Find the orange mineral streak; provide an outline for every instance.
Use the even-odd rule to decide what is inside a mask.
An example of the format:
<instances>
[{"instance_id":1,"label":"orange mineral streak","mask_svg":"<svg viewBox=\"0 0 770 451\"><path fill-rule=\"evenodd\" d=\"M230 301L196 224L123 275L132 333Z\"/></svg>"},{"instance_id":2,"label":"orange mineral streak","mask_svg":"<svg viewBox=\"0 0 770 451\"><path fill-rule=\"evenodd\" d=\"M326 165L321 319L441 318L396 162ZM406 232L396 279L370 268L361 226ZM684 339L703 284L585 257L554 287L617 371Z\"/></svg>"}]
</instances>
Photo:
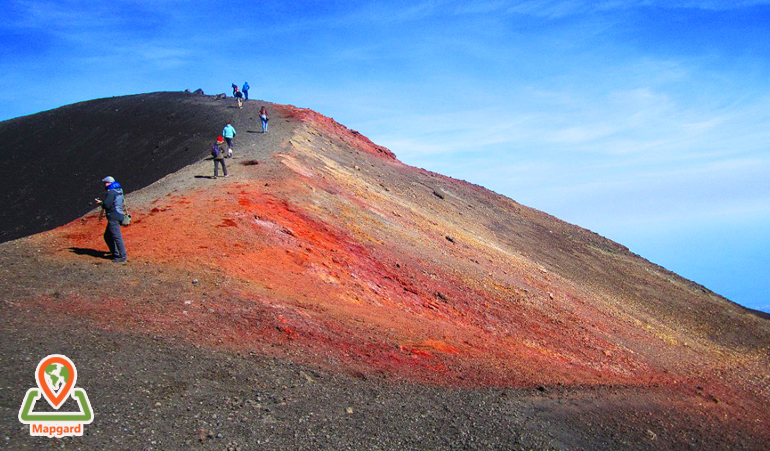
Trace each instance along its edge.
<instances>
[{"instance_id":1,"label":"orange mineral streak","mask_svg":"<svg viewBox=\"0 0 770 451\"><path fill-rule=\"evenodd\" d=\"M205 309L195 304L181 310L178 303L167 305L136 300L79 305L78 310L112 327L132 327L139 323L158 333L181 334L188 338L238 349L261 349L280 343L276 355L293 348L297 359L317 363L341 362L360 372L380 371L442 383L511 385L554 384L640 384L671 379L654 369L650 362L609 341L606 329L614 326L594 324L603 314L567 295L561 308L544 293L556 289L543 278L535 277L528 282L531 290L542 290L535 298L527 299L519 288L503 284L479 286L474 278L429 265L429 261L409 262L397 247L378 246L309 215L307 206L300 207L265 191L262 182L219 185L217 189L164 197L142 213L134 209L135 223L123 230L133 265L145 264L174 271L200 272L237 281L227 292L218 291ZM104 225L93 216L74 222L56 231L66 240L66 247L102 249L101 233ZM199 331L212 326L216 337L202 338ZM632 340L650 340L629 331L620 332Z\"/></svg>"}]
</instances>

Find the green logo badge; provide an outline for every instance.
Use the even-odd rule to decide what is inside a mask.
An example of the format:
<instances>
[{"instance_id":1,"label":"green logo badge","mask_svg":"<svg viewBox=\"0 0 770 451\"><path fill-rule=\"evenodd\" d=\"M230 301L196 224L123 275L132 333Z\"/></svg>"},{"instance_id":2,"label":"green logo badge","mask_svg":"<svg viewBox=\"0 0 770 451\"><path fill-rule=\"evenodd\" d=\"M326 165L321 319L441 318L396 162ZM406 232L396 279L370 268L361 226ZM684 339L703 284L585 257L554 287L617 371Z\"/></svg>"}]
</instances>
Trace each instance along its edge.
<instances>
[{"instance_id":1,"label":"green logo badge","mask_svg":"<svg viewBox=\"0 0 770 451\"><path fill-rule=\"evenodd\" d=\"M37 367L35 374L37 388L30 388L27 392L18 416L21 423L30 424L30 435L35 436L43 436L59 438L69 436L83 436L84 424L90 424L93 420L93 411L85 390L75 387L77 372L75 365L69 358L63 355L53 354L41 360ZM42 394L56 412L43 412L37 413L33 412L35 404ZM58 410L64 403L70 396L79 406L80 412L59 412Z\"/></svg>"}]
</instances>

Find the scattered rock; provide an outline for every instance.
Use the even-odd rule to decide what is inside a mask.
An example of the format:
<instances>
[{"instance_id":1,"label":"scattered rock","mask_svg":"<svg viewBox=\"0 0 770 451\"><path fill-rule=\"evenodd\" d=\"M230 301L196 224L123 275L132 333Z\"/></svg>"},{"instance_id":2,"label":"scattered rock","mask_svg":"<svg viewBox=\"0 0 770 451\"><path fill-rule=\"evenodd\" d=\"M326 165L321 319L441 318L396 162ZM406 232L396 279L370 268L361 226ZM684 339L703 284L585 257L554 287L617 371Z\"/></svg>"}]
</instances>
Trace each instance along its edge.
<instances>
[{"instance_id":1,"label":"scattered rock","mask_svg":"<svg viewBox=\"0 0 770 451\"><path fill-rule=\"evenodd\" d=\"M353 414L353 408L351 407L347 407L346 410L347 414Z\"/></svg>"},{"instance_id":2,"label":"scattered rock","mask_svg":"<svg viewBox=\"0 0 770 451\"><path fill-rule=\"evenodd\" d=\"M315 382L315 379L307 373L303 371L300 371L300 375L301 375L309 382Z\"/></svg>"},{"instance_id":3,"label":"scattered rock","mask_svg":"<svg viewBox=\"0 0 770 451\"><path fill-rule=\"evenodd\" d=\"M203 442L208 439L213 438L214 438L214 434L213 431L204 429L205 428L201 428L200 430L199 428L199 442Z\"/></svg>"},{"instance_id":4,"label":"scattered rock","mask_svg":"<svg viewBox=\"0 0 770 451\"><path fill-rule=\"evenodd\" d=\"M452 243L455 243L455 239L452 237L448 235L444 237L446 238L445 239Z\"/></svg>"},{"instance_id":5,"label":"scattered rock","mask_svg":"<svg viewBox=\"0 0 770 451\"><path fill-rule=\"evenodd\" d=\"M443 200L445 199L445 194L440 189L436 189L434 190L433 191L433 195Z\"/></svg>"},{"instance_id":6,"label":"scattered rock","mask_svg":"<svg viewBox=\"0 0 770 451\"><path fill-rule=\"evenodd\" d=\"M199 281L196 277L195 279L193 279L192 283L194 284L192 285L196 285L200 282Z\"/></svg>"}]
</instances>

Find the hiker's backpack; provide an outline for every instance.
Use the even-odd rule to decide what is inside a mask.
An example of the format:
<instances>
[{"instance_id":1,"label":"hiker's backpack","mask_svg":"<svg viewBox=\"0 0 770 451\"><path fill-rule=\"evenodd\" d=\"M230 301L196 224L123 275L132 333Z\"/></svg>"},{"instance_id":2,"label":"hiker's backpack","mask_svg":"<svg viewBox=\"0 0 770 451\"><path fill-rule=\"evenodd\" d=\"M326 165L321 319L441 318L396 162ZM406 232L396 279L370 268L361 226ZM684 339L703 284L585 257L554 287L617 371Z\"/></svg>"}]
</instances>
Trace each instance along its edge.
<instances>
[{"instance_id":1,"label":"hiker's backpack","mask_svg":"<svg viewBox=\"0 0 770 451\"><path fill-rule=\"evenodd\" d=\"M212 147L211 153L214 158L215 156L215 158L219 156L221 152L218 146L219 145L213 144Z\"/></svg>"},{"instance_id":2,"label":"hiker's backpack","mask_svg":"<svg viewBox=\"0 0 770 451\"><path fill-rule=\"evenodd\" d=\"M120 205L121 208L116 208L119 212L123 214L123 218L120 223L121 226L130 226L132 218L127 209L127 206L125 201L125 197L123 194L119 194L116 198L115 205Z\"/></svg>"}]
</instances>

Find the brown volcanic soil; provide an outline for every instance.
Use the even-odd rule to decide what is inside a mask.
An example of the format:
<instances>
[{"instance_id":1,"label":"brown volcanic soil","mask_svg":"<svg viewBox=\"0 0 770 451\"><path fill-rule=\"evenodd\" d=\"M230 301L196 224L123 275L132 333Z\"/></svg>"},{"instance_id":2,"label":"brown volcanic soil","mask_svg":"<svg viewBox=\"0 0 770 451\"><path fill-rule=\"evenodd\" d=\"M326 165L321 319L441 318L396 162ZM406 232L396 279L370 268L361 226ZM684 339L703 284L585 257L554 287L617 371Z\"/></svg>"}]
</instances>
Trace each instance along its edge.
<instances>
[{"instance_id":1,"label":"brown volcanic soil","mask_svg":"<svg viewBox=\"0 0 770 451\"><path fill-rule=\"evenodd\" d=\"M257 133L256 101L237 111L230 103L170 92L82 103L40 115L73 124L95 109L143 112L95 120L97 131L76 127L60 145L41 144L39 158L53 160L59 150L85 141L114 142L150 139L166 127L169 111L175 111L179 140L160 145L155 153L121 147L105 159L124 162L112 169L85 165L101 159L59 159L56 172L69 174L86 168L95 174L77 179L79 194L66 203L49 203L65 222L87 211L104 172L112 172L127 189L135 223L124 230L131 263L117 266L101 258L103 227L94 212L52 231L0 245L4 368L0 376L3 443L12 448L57 446L57 440L31 439L15 417L38 360L50 353L64 353L74 360L97 415L84 437L69 441L81 447L216 448L502 448L627 449L695 447L761 449L768 439L770 322L633 254L620 245L473 185L403 165L386 149L312 111L271 104L271 133ZM229 118L239 132L229 179L210 180L212 162L185 163L207 155L209 135L216 136ZM20 209L9 226L22 235L36 230L38 211ZM9 133L46 122L37 115L3 123L0 132ZM157 167L156 182L133 193L150 167ZM43 174L40 181L64 176Z\"/></svg>"}]
</instances>

